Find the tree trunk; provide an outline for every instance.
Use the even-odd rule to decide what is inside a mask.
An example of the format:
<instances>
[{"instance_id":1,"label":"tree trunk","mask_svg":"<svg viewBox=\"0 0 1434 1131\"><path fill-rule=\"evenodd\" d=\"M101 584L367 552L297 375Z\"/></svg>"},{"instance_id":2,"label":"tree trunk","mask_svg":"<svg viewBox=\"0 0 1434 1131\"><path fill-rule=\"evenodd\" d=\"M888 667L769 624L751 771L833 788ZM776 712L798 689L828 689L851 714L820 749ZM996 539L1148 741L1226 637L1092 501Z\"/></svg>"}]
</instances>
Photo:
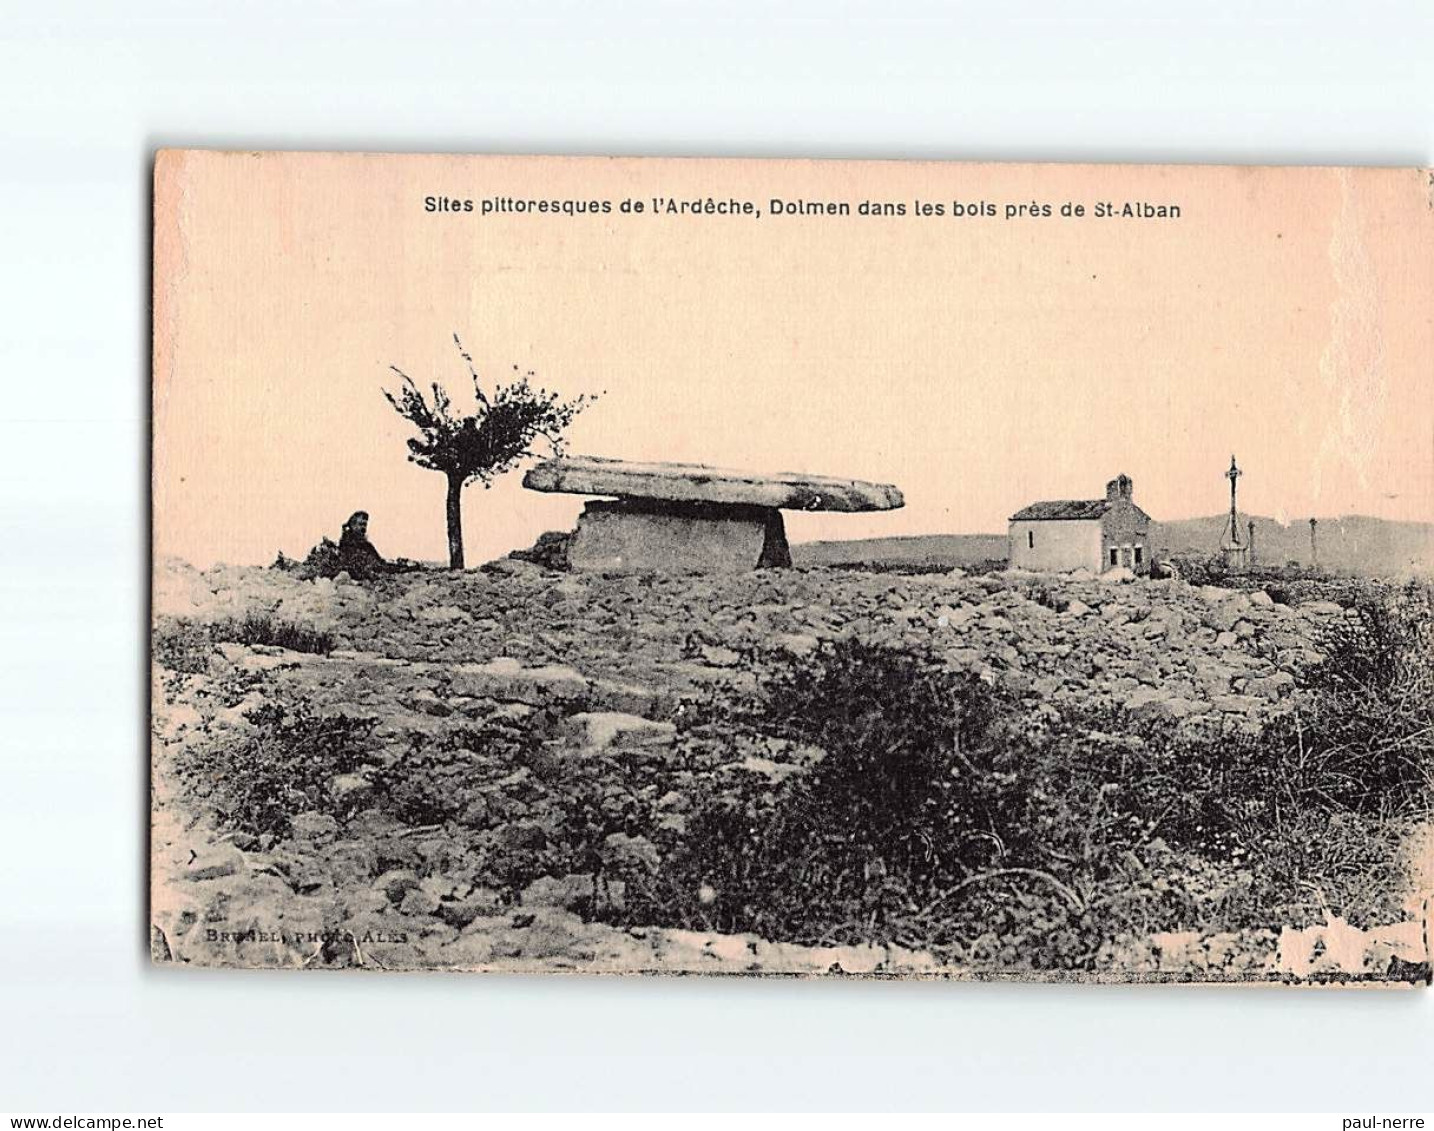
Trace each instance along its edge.
<instances>
[{"instance_id":1,"label":"tree trunk","mask_svg":"<svg viewBox=\"0 0 1434 1131\"><path fill-rule=\"evenodd\" d=\"M447 480L446 513L446 521L450 563L450 570L461 570L465 568L462 525L461 520L461 493L464 480L459 476L449 476Z\"/></svg>"}]
</instances>

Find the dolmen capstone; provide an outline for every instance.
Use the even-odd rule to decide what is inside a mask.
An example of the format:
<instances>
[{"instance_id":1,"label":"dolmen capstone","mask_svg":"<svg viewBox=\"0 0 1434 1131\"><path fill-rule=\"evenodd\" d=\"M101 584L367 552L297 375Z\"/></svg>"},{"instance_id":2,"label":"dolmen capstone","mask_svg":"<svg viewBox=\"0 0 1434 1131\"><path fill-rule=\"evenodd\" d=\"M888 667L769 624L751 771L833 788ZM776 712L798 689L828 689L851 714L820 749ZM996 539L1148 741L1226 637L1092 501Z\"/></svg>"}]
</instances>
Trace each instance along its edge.
<instances>
[{"instance_id":1,"label":"dolmen capstone","mask_svg":"<svg viewBox=\"0 0 1434 1131\"><path fill-rule=\"evenodd\" d=\"M608 497L586 504L566 550L570 570L608 572L656 571L678 573L728 572L792 565L781 510L859 512L896 509L905 503L896 486L836 478L785 473L763 475L693 464L636 462L588 456L570 456L547 461L526 472L523 486L538 491Z\"/></svg>"}]
</instances>

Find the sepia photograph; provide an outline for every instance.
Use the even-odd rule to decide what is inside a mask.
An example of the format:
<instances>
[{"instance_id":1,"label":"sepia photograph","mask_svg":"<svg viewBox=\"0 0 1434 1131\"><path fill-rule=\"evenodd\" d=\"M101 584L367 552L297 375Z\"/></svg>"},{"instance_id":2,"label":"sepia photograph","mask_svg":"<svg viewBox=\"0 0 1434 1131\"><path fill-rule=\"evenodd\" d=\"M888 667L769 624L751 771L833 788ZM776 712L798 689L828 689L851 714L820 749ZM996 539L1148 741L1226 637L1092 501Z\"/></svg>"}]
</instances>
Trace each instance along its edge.
<instances>
[{"instance_id":1,"label":"sepia photograph","mask_svg":"<svg viewBox=\"0 0 1434 1131\"><path fill-rule=\"evenodd\" d=\"M1434 88L1434 8L1414 0L1173 5L952 0L225 2L63 0L9 9L0 43L3 398L0 402L0 1126L56 1131L232 1128L509 1127L560 1112L623 1113L623 1124L914 1122L1083 1131L1424 1131L1434 1113Z\"/></svg>"},{"instance_id":2,"label":"sepia photograph","mask_svg":"<svg viewBox=\"0 0 1434 1131\"><path fill-rule=\"evenodd\" d=\"M150 905L152 961L175 967L1427 986L1434 865L1434 466L1430 377L1434 181L1421 169L486 157L164 150L155 158Z\"/></svg>"}]
</instances>

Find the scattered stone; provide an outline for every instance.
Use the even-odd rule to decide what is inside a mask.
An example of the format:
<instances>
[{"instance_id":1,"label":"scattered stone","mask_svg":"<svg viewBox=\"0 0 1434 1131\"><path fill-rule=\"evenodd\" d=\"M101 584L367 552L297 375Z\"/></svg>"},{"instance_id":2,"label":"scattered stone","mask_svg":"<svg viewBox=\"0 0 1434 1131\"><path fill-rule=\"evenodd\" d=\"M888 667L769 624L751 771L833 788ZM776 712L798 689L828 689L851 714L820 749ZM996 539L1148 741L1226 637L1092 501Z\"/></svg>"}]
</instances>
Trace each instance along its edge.
<instances>
[{"instance_id":1,"label":"scattered stone","mask_svg":"<svg viewBox=\"0 0 1434 1131\"><path fill-rule=\"evenodd\" d=\"M1301 665L1315 661L1323 618L1346 614L1335 602L1281 606L1259 591L1196 590L1182 582L1106 585L1068 575L909 575L819 568L681 579L538 572L398 576L371 588L330 582L326 591L276 571L221 570L195 576L197 615L214 619L275 610L301 586L293 607L323 615L343 647L324 657L223 643L214 649L209 674L188 675L154 719L176 743L197 742L200 732L253 734L249 711L266 701L303 697L319 713L381 720L364 759L388 767L410 754L415 741L445 748L475 720L501 720L539 735L533 772L586 772L570 760L575 749L636 750L666 759L693 694L748 694L769 671L843 636L898 647L934 648L951 668L975 673L1023 697L1033 720L1086 704L1179 721L1177 734L1210 735L1264 724L1299 704ZM342 826L322 813L300 813L294 836L217 847L225 859L174 857L174 874L213 878L182 887L195 898L189 918L157 917L175 962L216 960L214 946L196 950L207 912L228 914L229 900L273 925L320 931L336 914L346 929L363 923L408 935L408 942L363 944L370 965L475 964L510 970L535 968L535 955L566 940L550 961L573 970L616 953L625 969L852 971L858 956L696 931L687 939L653 928L639 933L582 920L559 906L529 908L525 926L510 925L511 907L485 886L486 859L567 849L561 814L499 754L461 747L455 767L465 811L444 827L416 830L370 807L367 770L327 779ZM811 764L783 745L743 747L723 769L705 765L699 733L649 803L665 836L682 836L702 773L782 778ZM277 947L244 955L274 964L301 964L314 950ZM641 846L626 845L602 869L643 868ZM1210 963L1224 968L1228 940L1207 939L1200 949ZM896 949L875 948L862 961L918 962ZM245 681L241 664L251 657L274 666Z\"/></svg>"},{"instance_id":2,"label":"scattered stone","mask_svg":"<svg viewBox=\"0 0 1434 1131\"><path fill-rule=\"evenodd\" d=\"M328 785L330 795L334 800L357 806L371 795L373 788L372 782L366 777L360 774L343 774L331 778Z\"/></svg>"},{"instance_id":3,"label":"scattered stone","mask_svg":"<svg viewBox=\"0 0 1434 1131\"><path fill-rule=\"evenodd\" d=\"M419 885L422 890L439 900L451 899L455 894L457 887L455 881L450 877L442 875L429 875L422 878Z\"/></svg>"},{"instance_id":4,"label":"scattered stone","mask_svg":"<svg viewBox=\"0 0 1434 1131\"><path fill-rule=\"evenodd\" d=\"M452 715L453 709L448 703L438 697L433 691L426 689L420 689L405 699L404 704L410 710L433 717L442 718Z\"/></svg>"},{"instance_id":5,"label":"scattered stone","mask_svg":"<svg viewBox=\"0 0 1434 1131\"><path fill-rule=\"evenodd\" d=\"M402 914L412 916L425 916L434 914L439 910L440 900L436 895L420 886L407 889L399 903L399 910Z\"/></svg>"},{"instance_id":6,"label":"scattered stone","mask_svg":"<svg viewBox=\"0 0 1434 1131\"><path fill-rule=\"evenodd\" d=\"M710 646L703 646L701 650L702 659L705 663L717 667L732 667L738 665L741 661L741 654L729 648Z\"/></svg>"},{"instance_id":7,"label":"scattered stone","mask_svg":"<svg viewBox=\"0 0 1434 1131\"><path fill-rule=\"evenodd\" d=\"M734 767L764 777L774 785L778 784L801 771L801 767L756 756L749 756L741 761L733 764Z\"/></svg>"},{"instance_id":8,"label":"scattered stone","mask_svg":"<svg viewBox=\"0 0 1434 1131\"><path fill-rule=\"evenodd\" d=\"M293 836L303 839L316 840L331 837L338 832L338 822L331 816L313 811L307 811L294 816L291 821Z\"/></svg>"},{"instance_id":9,"label":"scattered stone","mask_svg":"<svg viewBox=\"0 0 1434 1131\"><path fill-rule=\"evenodd\" d=\"M247 649L245 655L239 660L237 665L241 670L251 673L262 673L295 667L311 662L314 658L311 654L286 651L282 649L271 649L264 646L254 645Z\"/></svg>"},{"instance_id":10,"label":"scattered stone","mask_svg":"<svg viewBox=\"0 0 1434 1131\"><path fill-rule=\"evenodd\" d=\"M413 872L408 870L391 870L378 877L373 886L375 890L381 892L390 903L399 903L409 891L420 887L419 877Z\"/></svg>"},{"instance_id":11,"label":"scattered stone","mask_svg":"<svg viewBox=\"0 0 1434 1131\"><path fill-rule=\"evenodd\" d=\"M543 576L544 572L543 568L534 562L526 560L511 558L504 558L484 563L481 569L484 573L508 577L516 577L539 578Z\"/></svg>"},{"instance_id":12,"label":"scattered stone","mask_svg":"<svg viewBox=\"0 0 1434 1131\"><path fill-rule=\"evenodd\" d=\"M1127 702L1127 709L1137 718L1158 717L1179 720L1201 713L1201 705L1183 697L1171 695L1152 689L1142 689L1132 695Z\"/></svg>"},{"instance_id":13,"label":"scattered stone","mask_svg":"<svg viewBox=\"0 0 1434 1131\"><path fill-rule=\"evenodd\" d=\"M1245 685L1246 694L1272 700L1281 698L1293 692L1296 685L1296 678L1286 671L1278 671L1271 675L1248 679Z\"/></svg>"},{"instance_id":14,"label":"scattered stone","mask_svg":"<svg viewBox=\"0 0 1434 1131\"><path fill-rule=\"evenodd\" d=\"M606 908L621 910L625 903L625 883L615 880L598 880L591 873L569 874L562 877L543 876L521 891L520 902L526 908L551 907L580 912L596 911Z\"/></svg>"},{"instance_id":15,"label":"scattered stone","mask_svg":"<svg viewBox=\"0 0 1434 1131\"><path fill-rule=\"evenodd\" d=\"M195 856L186 869L185 874L187 879L198 881L210 880L235 875L246 870L247 864L244 854L233 845L221 842L212 845Z\"/></svg>"},{"instance_id":16,"label":"scattered stone","mask_svg":"<svg viewBox=\"0 0 1434 1131\"><path fill-rule=\"evenodd\" d=\"M468 663L456 665L452 670L452 690L458 694L540 706L553 701L568 702L581 698L588 689L588 681L573 668L556 664L526 668L517 658L500 657L485 664Z\"/></svg>"},{"instance_id":17,"label":"scattered stone","mask_svg":"<svg viewBox=\"0 0 1434 1131\"><path fill-rule=\"evenodd\" d=\"M1003 688L1017 696L1023 696L1031 693L1035 687L1035 678L1028 674L1020 671L1007 671L1000 674L998 681Z\"/></svg>"},{"instance_id":18,"label":"scattered stone","mask_svg":"<svg viewBox=\"0 0 1434 1131\"><path fill-rule=\"evenodd\" d=\"M492 889L484 887L475 889L467 896L441 902L436 913L443 921L461 931L476 920L500 916L506 909L500 893Z\"/></svg>"},{"instance_id":19,"label":"scattered stone","mask_svg":"<svg viewBox=\"0 0 1434 1131\"><path fill-rule=\"evenodd\" d=\"M1232 631L1241 618L1242 609L1234 600L1228 600L1206 607L1201 616L1201 624L1220 632Z\"/></svg>"},{"instance_id":20,"label":"scattered stone","mask_svg":"<svg viewBox=\"0 0 1434 1131\"><path fill-rule=\"evenodd\" d=\"M669 714L677 704L672 693L639 684L612 680L593 680L585 697L585 704L595 711L611 711L647 717L659 717Z\"/></svg>"},{"instance_id":21,"label":"scattered stone","mask_svg":"<svg viewBox=\"0 0 1434 1131\"><path fill-rule=\"evenodd\" d=\"M659 722L638 716L617 712L583 712L572 716L568 721L569 731L580 741L587 752L599 752L611 749L622 750L638 750L670 744L676 733L676 725L670 722Z\"/></svg>"},{"instance_id":22,"label":"scattered stone","mask_svg":"<svg viewBox=\"0 0 1434 1131\"><path fill-rule=\"evenodd\" d=\"M1261 704L1261 699L1248 695L1226 694L1213 697L1212 706L1218 711L1229 714L1252 714Z\"/></svg>"},{"instance_id":23,"label":"scattered stone","mask_svg":"<svg viewBox=\"0 0 1434 1131\"><path fill-rule=\"evenodd\" d=\"M568 568L568 550L572 535L566 531L549 531L540 535L533 546L527 550L515 550L510 553L509 558L529 562L547 569L562 570Z\"/></svg>"},{"instance_id":24,"label":"scattered stone","mask_svg":"<svg viewBox=\"0 0 1434 1131\"><path fill-rule=\"evenodd\" d=\"M454 624L471 620L470 614L454 605L439 605L420 610L416 615L416 619L427 623L438 624Z\"/></svg>"}]
</instances>

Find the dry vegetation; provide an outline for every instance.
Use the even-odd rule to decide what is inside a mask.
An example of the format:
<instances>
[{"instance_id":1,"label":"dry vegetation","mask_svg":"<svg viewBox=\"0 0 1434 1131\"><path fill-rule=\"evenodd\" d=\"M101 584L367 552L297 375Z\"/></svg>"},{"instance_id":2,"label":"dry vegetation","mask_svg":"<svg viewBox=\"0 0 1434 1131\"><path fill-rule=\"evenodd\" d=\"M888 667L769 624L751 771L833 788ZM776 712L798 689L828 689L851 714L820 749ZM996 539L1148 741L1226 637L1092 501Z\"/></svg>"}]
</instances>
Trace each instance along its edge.
<instances>
[{"instance_id":1,"label":"dry vegetation","mask_svg":"<svg viewBox=\"0 0 1434 1131\"><path fill-rule=\"evenodd\" d=\"M828 570L771 571L734 578L579 578L508 562L500 573L386 578L369 585L297 581L272 571L169 571L156 624L158 850L168 895L157 918L165 953L184 961L383 966L889 971L1235 978L1288 976L1299 930L1306 975L1424 978L1408 847L1430 820L1434 685L1430 589L1362 584L1298 597L1151 581L1125 585L1015 574L895 576ZM1338 931L1362 933L1358 959L1320 957Z\"/></svg>"}]
</instances>

